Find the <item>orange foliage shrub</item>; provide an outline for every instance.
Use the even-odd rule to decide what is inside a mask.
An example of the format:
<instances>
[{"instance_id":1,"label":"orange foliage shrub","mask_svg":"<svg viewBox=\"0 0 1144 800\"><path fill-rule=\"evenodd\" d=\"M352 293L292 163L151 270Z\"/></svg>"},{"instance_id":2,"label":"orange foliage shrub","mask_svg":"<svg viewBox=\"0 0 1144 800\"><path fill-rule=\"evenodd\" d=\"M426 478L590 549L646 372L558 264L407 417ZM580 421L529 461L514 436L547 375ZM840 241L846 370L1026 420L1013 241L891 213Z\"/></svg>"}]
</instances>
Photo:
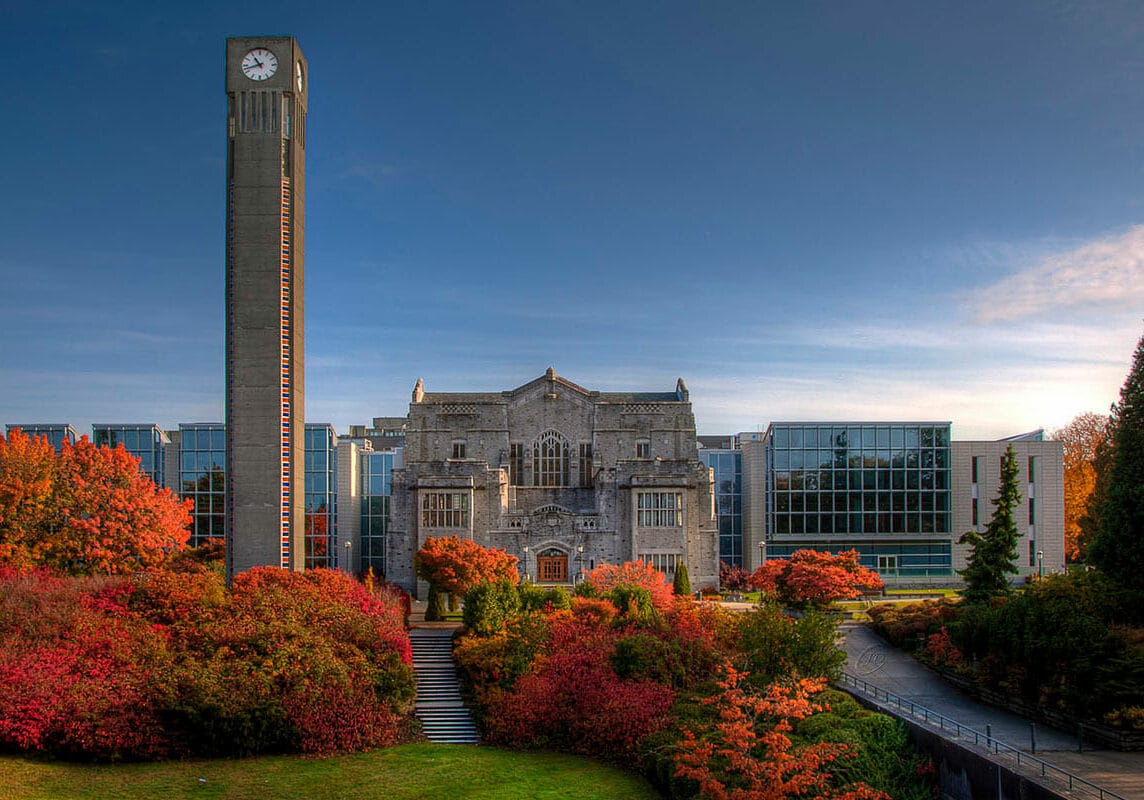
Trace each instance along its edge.
<instances>
[{"instance_id":1,"label":"orange foliage shrub","mask_svg":"<svg viewBox=\"0 0 1144 800\"><path fill-rule=\"evenodd\" d=\"M831 798L838 800L890 800L889 795L860 783L840 789L833 786L834 776L827 768L831 763L850 754L849 745L822 742L795 748L789 735L793 728L792 723L822 709L809 698L825 687L825 680L802 680L792 686L771 684L763 695L741 689L740 683L745 676L726 664L720 685L721 691L703 702L717 708L720 722L698 731L685 731L676 756L676 776L696 781L702 797L712 800L781 800L798 797Z\"/></svg>"},{"instance_id":2,"label":"orange foliage shrub","mask_svg":"<svg viewBox=\"0 0 1144 800\"><path fill-rule=\"evenodd\" d=\"M586 577L586 581L594 587L598 594L603 595L619 586L626 586L643 588L649 592L652 604L657 609L663 611L673 606L675 597L671 584L667 582L666 576L651 565L641 561L627 562L619 565L603 564L591 570Z\"/></svg>"},{"instance_id":3,"label":"orange foliage shrub","mask_svg":"<svg viewBox=\"0 0 1144 800\"><path fill-rule=\"evenodd\" d=\"M864 589L879 589L884 585L876 573L861 566L858 561L859 555L855 549L836 554L807 549L794 552L789 559L770 559L751 575L751 585L764 592L774 594L782 601L790 604L823 606L834 600L858 597Z\"/></svg>"}]
</instances>

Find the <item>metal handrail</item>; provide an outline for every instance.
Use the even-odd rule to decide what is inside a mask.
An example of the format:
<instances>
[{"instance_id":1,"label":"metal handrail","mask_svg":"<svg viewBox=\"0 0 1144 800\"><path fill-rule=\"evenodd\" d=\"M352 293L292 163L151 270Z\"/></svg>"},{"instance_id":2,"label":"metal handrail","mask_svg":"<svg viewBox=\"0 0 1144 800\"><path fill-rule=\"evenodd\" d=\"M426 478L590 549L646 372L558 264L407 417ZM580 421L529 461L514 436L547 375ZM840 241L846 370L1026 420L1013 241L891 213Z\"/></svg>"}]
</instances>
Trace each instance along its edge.
<instances>
[{"instance_id":1,"label":"metal handrail","mask_svg":"<svg viewBox=\"0 0 1144 800\"><path fill-rule=\"evenodd\" d=\"M850 686L880 702L884 702L909 715L956 737L972 738L975 746L985 746L986 750L996 755L1015 756L1017 766L1027 765L1040 766L1042 777L1048 777L1051 772L1054 778L1067 779L1069 791L1086 791L1101 800L1128 800L1126 798L993 737L954 720L843 671L840 682L843 686Z\"/></svg>"}]
</instances>

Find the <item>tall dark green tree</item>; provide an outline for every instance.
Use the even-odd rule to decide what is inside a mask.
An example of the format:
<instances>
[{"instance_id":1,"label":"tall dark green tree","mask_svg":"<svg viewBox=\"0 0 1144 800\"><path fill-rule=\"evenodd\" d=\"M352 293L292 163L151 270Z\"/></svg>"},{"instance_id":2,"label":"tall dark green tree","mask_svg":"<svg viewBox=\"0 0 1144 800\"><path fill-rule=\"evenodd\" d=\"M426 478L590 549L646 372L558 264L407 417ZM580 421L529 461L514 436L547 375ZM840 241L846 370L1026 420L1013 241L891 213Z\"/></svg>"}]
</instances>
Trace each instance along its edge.
<instances>
[{"instance_id":1,"label":"tall dark green tree","mask_svg":"<svg viewBox=\"0 0 1144 800\"><path fill-rule=\"evenodd\" d=\"M961 537L960 542L971 546L966 568L959 571L966 582L965 599L970 602L982 602L994 596L1009 593L1008 574L1016 574L1017 544L1019 536L1013 511L1021 502L1016 455L1010 444L1001 460L1000 483L997 496L991 501L994 507L993 514L984 532L968 531Z\"/></svg>"},{"instance_id":2,"label":"tall dark green tree","mask_svg":"<svg viewBox=\"0 0 1144 800\"><path fill-rule=\"evenodd\" d=\"M691 586L687 569L684 563L681 560L676 566L673 581L673 591L676 596L686 596L691 594Z\"/></svg>"},{"instance_id":3,"label":"tall dark green tree","mask_svg":"<svg viewBox=\"0 0 1144 800\"><path fill-rule=\"evenodd\" d=\"M1090 548L1088 560L1124 587L1144 591L1144 336L1136 346L1132 366L1120 393L1120 401L1113 405L1111 417L1111 458L1105 490L1098 516L1096 537Z\"/></svg>"}]
</instances>

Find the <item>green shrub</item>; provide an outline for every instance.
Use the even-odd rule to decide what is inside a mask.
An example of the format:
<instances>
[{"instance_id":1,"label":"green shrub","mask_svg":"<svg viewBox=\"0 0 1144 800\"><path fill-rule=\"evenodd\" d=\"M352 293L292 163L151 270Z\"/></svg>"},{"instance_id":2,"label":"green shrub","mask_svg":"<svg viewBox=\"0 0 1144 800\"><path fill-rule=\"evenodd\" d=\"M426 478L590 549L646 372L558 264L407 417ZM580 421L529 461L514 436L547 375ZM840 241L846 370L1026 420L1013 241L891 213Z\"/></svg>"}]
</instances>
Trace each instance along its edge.
<instances>
[{"instance_id":1,"label":"green shrub","mask_svg":"<svg viewBox=\"0 0 1144 800\"><path fill-rule=\"evenodd\" d=\"M615 606L621 616L638 621L650 621L656 614L650 591L641 586L622 584L617 584L603 596Z\"/></svg>"},{"instance_id":2,"label":"green shrub","mask_svg":"<svg viewBox=\"0 0 1144 800\"><path fill-rule=\"evenodd\" d=\"M837 678L846 659L845 653L835 646L838 620L823 612L811 610L796 618L787 615L778 604L764 603L742 616L740 622L740 643L749 676L748 680L753 686L761 687L786 676Z\"/></svg>"},{"instance_id":3,"label":"green shrub","mask_svg":"<svg viewBox=\"0 0 1144 800\"><path fill-rule=\"evenodd\" d=\"M536 612L543 611L548 607L555 609L566 610L571 608L571 599L566 589L560 586L547 588L530 583L525 583L518 587L521 610L525 612Z\"/></svg>"},{"instance_id":4,"label":"green shrub","mask_svg":"<svg viewBox=\"0 0 1144 800\"><path fill-rule=\"evenodd\" d=\"M677 643L673 644L657 636L644 632L637 632L618 639L615 643L615 649L610 658L610 663L617 676L623 679L648 679L677 688L683 684L686 678L686 673L683 667L680 650Z\"/></svg>"},{"instance_id":5,"label":"green shrub","mask_svg":"<svg viewBox=\"0 0 1144 800\"><path fill-rule=\"evenodd\" d=\"M1047 577L1023 593L992 605L967 608L948 632L967 660L975 664L974 677L984 685L1019 696L1026 703L1087 718L1099 717L1144 696L1144 647L1133 645L1129 628L1114 623L1122 613L1123 597L1098 572Z\"/></svg>"},{"instance_id":6,"label":"green shrub","mask_svg":"<svg viewBox=\"0 0 1144 800\"><path fill-rule=\"evenodd\" d=\"M466 595L463 616L463 622L467 630L479 636L490 636L503 631L509 620L521 611L521 598L516 586L509 581L503 580L495 583L483 582L470 589Z\"/></svg>"},{"instance_id":7,"label":"green shrub","mask_svg":"<svg viewBox=\"0 0 1144 800\"><path fill-rule=\"evenodd\" d=\"M581 581L574 586L573 592L573 596L591 599L599 598L599 592L593 584L587 581Z\"/></svg>"},{"instance_id":8,"label":"green shrub","mask_svg":"<svg viewBox=\"0 0 1144 800\"><path fill-rule=\"evenodd\" d=\"M927 779L922 776L924 763L909 743L906 726L888 716L867 710L843 692L828 690L815 696L814 701L830 709L797 721L793 734L800 743L828 742L843 743L851 748L852 756L834 762L831 768L836 786L861 782L888 793L898 800L930 800L932 787Z\"/></svg>"}]
</instances>

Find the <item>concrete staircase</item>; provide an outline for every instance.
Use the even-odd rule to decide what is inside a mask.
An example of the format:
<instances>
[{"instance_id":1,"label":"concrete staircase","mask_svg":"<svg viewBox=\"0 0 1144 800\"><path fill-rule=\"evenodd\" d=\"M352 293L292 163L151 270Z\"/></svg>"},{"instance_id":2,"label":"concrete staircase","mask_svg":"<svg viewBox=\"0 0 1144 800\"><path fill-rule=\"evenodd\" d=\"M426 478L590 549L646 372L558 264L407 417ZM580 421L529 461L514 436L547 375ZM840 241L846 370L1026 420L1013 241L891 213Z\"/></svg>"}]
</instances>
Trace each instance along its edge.
<instances>
[{"instance_id":1,"label":"concrete staircase","mask_svg":"<svg viewBox=\"0 0 1144 800\"><path fill-rule=\"evenodd\" d=\"M413 628L410 633L417 686L415 714L422 723L423 732L431 742L477 744L480 738L470 714L461 697L458 680L452 657L454 629Z\"/></svg>"}]
</instances>

